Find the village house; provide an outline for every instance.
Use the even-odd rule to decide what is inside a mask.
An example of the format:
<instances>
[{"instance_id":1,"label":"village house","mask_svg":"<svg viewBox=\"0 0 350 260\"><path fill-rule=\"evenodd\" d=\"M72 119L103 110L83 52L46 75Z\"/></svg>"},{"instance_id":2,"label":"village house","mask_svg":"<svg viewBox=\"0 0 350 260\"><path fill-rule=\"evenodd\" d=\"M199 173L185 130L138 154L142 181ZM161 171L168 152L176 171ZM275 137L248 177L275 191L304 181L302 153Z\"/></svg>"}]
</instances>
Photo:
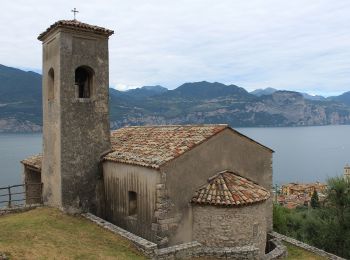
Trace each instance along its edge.
<instances>
[{"instance_id":1,"label":"village house","mask_svg":"<svg viewBox=\"0 0 350 260\"><path fill-rule=\"evenodd\" d=\"M31 200L26 203L42 202L70 213L88 211L129 231L156 243L161 247L195 240L207 246L216 247L256 246L262 256L265 252L267 233L272 231L272 200L270 193L272 186L272 150L224 124L202 125L130 126L110 132L108 114L108 39L114 32L110 30L72 20L56 22L38 37L43 43L43 153L23 160L25 182L42 184L42 188L29 188Z\"/></svg>"},{"instance_id":2,"label":"village house","mask_svg":"<svg viewBox=\"0 0 350 260\"><path fill-rule=\"evenodd\" d=\"M344 166L344 171L343 176L345 180L350 181L350 165L348 164L346 164L345 168Z\"/></svg>"},{"instance_id":3,"label":"village house","mask_svg":"<svg viewBox=\"0 0 350 260\"><path fill-rule=\"evenodd\" d=\"M277 201L279 204L291 209L300 206L310 206L311 198L314 192L316 191L320 202L323 202L325 198L325 192L327 188L327 185L319 182L314 182L316 183L304 184L294 183L290 183L282 185L281 189L281 193L277 197Z\"/></svg>"},{"instance_id":4,"label":"village house","mask_svg":"<svg viewBox=\"0 0 350 260\"><path fill-rule=\"evenodd\" d=\"M283 195L304 195L304 194L310 197L311 197L314 192L315 191L321 194L325 192L327 188L327 185L319 182L315 182L315 183L304 184L294 183L290 183L283 185L282 184L281 190Z\"/></svg>"}]
</instances>

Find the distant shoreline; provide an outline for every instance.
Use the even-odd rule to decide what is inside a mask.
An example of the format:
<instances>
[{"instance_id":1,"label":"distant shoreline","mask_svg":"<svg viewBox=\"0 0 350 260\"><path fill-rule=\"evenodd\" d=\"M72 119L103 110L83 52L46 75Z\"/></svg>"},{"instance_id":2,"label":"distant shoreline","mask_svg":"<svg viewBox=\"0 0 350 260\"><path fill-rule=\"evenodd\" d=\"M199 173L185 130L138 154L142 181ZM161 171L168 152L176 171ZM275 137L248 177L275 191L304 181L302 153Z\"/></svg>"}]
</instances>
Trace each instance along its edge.
<instances>
[{"instance_id":1,"label":"distant shoreline","mask_svg":"<svg viewBox=\"0 0 350 260\"><path fill-rule=\"evenodd\" d=\"M260 126L262 125L254 126L230 126L235 129L246 128L297 128L316 127L335 126L345 126L350 125L350 124L326 124L322 125L285 125L265 126ZM25 131L21 131L16 129L16 128L12 130L7 129L5 130L1 128L0 129L0 134L42 134L42 126L37 125L39 129L40 126L40 131L29 131L31 130ZM111 128L110 131L111 131L115 130L120 128ZM127 126L134 126L132 125L124 125ZM181 125L187 125L185 124L178 124ZM158 124L154 124L152 125L156 125ZM195 122L194 125L196 125ZM151 125L153 124L148 124ZM120 126L123 127L125 126Z\"/></svg>"}]
</instances>

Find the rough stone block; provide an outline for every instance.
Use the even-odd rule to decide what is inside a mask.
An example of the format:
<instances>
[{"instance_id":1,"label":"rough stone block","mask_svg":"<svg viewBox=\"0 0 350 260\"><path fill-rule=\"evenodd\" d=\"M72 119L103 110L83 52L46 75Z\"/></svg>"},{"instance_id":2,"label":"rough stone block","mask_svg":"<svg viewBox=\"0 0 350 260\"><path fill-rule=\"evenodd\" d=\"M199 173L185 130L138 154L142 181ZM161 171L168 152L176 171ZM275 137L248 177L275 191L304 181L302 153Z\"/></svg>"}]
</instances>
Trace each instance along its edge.
<instances>
[{"instance_id":1,"label":"rough stone block","mask_svg":"<svg viewBox=\"0 0 350 260\"><path fill-rule=\"evenodd\" d=\"M158 231L160 229L160 225L156 223L152 223L151 228L152 231Z\"/></svg>"},{"instance_id":2,"label":"rough stone block","mask_svg":"<svg viewBox=\"0 0 350 260\"><path fill-rule=\"evenodd\" d=\"M170 231L173 231L177 230L178 226L178 224L176 223L172 223L168 224L168 226Z\"/></svg>"},{"instance_id":3,"label":"rough stone block","mask_svg":"<svg viewBox=\"0 0 350 260\"><path fill-rule=\"evenodd\" d=\"M168 231L169 229L169 228L168 224L161 224L160 226L160 230L163 231Z\"/></svg>"},{"instance_id":4,"label":"rough stone block","mask_svg":"<svg viewBox=\"0 0 350 260\"><path fill-rule=\"evenodd\" d=\"M156 191L156 196L160 198L164 198L166 195L166 191L161 189L157 190Z\"/></svg>"},{"instance_id":5,"label":"rough stone block","mask_svg":"<svg viewBox=\"0 0 350 260\"><path fill-rule=\"evenodd\" d=\"M157 221L161 224L167 224L176 223L178 222L176 218L169 218L165 219L160 219Z\"/></svg>"},{"instance_id":6,"label":"rough stone block","mask_svg":"<svg viewBox=\"0 0 350 260\"><path fill-rule=\"evenodd\" d=\"M159 246L166 246L169 242L169 241L168 237L164 237L164 239L163 237L159 243Z\"/></svg>"},{"instance_id":7,"label":"rough stone block","mask_svg":"<svg viewBox=\"0 0 350 260\"><path fill-rule=\"evenodd\" d=\"M157 184L156 187L157 190L160 190L165 189L165 184Z\"/></svg>"}]
</instances>

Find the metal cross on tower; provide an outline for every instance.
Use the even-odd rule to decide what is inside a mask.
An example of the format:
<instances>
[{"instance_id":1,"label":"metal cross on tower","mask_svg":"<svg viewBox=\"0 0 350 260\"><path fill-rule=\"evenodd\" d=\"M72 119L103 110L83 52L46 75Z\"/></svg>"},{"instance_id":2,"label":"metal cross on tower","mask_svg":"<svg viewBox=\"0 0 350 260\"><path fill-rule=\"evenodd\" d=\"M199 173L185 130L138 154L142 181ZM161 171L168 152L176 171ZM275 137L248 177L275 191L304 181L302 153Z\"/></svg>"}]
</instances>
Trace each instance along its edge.
<instances>
[{"instance_id":1,"label":"metal cross on tower","mask_svg":"<svg viewBox=\"0 0 350 260\"><path fill-rule=\"evenodd\" d=\"M75 9L77 8L75 8L72 10L70 11L74 13L74 20L76 20L76 13L78 13L80 12Z\"/></svg>"}]
</instances>

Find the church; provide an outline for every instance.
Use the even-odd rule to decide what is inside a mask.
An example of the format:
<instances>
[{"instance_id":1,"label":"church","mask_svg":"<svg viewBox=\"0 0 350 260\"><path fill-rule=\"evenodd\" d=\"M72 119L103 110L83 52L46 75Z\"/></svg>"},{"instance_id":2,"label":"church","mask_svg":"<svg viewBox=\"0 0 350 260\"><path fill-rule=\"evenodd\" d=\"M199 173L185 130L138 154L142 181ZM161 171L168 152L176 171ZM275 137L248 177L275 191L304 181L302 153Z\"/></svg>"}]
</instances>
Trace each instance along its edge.
<instances>
[{"instance_id":1,"label":"church","mask_svg":"<svg viewBox=\"0 0 350 260\"><path fill-rule=\"evenodd\" d=\"M108 29L72 20L59 20L38 36L43 45L43 80L42 84L43 102L43 153L23 160L25 183L43 183L27 190L27 204L38 203L58 208L69 213L90 212L118 226L153 242L162 247L193 241L197 241L210 247L256 246L264 255L268 231L272 231L272 197L270 193L272 186L272 150L224 124L200 125L129 126L110 132L109 117L109 72L108 39L114 32Z\"/></svg>"}]
</instances>

